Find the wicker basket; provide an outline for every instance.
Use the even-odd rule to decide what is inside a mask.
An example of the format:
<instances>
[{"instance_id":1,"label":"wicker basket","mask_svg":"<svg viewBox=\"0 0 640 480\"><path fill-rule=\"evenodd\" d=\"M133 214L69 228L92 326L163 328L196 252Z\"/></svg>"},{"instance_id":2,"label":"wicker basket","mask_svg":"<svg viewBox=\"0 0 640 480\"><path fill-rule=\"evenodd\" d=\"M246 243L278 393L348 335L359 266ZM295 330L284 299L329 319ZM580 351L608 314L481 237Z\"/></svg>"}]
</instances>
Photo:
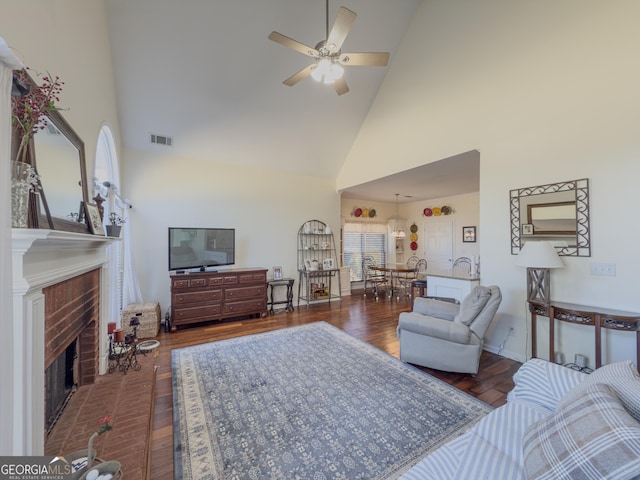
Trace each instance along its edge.
<instances>
[{"instance_id":1,"label":"wicker basket","mask_svg":"<svg viewBox=\"0 0 640 480\"><path fill-rule=\"evenodd\" d=\"M133 326L130 326L131 317L137 317L140 323L137 327L137 338L140 339L156 337L158 335L160 327L160 309L158 301L140 304L130 304L122 312L122 320L121 325L125 335L133 332Z\"/></svg>"}]
</instances>

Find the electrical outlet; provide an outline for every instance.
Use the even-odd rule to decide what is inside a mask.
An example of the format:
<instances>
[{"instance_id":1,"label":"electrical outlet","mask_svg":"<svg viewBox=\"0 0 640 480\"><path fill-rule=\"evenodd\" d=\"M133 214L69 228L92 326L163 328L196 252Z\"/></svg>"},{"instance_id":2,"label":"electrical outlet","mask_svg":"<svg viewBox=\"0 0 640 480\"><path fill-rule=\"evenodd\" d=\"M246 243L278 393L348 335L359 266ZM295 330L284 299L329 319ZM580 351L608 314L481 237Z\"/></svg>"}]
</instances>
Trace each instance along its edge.
<instances>
[{"instance_id":1,"label":"electrical outlet","mask_svg":"<svg viewBox=\"0 0 640 480\"><path fill-rule=\"evenodd\" d=\"M610 276L616 276L616 263L600 263L592 262L590 265L590 271L591 275Z\"/></svg>"}]
</instances>

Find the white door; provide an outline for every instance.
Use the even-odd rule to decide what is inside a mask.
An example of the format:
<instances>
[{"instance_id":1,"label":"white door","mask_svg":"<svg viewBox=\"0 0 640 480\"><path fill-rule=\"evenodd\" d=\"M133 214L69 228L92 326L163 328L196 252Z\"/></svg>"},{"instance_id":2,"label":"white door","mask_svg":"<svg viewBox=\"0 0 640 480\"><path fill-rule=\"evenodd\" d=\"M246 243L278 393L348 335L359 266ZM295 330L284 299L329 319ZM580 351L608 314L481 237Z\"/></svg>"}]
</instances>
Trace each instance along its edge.
<instances>
[{"instance_id":1,"label":"white door","mask_svg":"<svg viewBox=\"0 0 640 480\"><path fill-rule=\"evenodd\" d=\"M424 253L423 257L427 259L428 265L428 272L448 271L452 268L453 256L453 221L448 218L432 218L425 219L423 225Z\"/></svg>"}]
</instances>

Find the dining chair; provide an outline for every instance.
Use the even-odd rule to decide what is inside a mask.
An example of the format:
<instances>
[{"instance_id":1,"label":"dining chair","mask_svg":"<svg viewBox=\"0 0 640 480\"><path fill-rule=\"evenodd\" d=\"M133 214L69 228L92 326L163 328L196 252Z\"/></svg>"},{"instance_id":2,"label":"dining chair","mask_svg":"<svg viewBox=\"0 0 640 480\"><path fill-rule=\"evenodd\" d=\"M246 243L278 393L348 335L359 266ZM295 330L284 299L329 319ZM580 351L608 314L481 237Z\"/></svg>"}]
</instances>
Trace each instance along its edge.
<instances>
[{"instance_id":1,"label":"dining chair","mask_svg":"<svg viewBox=\"0 0 640 480\"><path fill-rule=\"evenodd\" d=\"M418 256L414 255L409 257L406 263L408 269L409 268L414 268L420 259Z\"/></svg>"},{"instance_id":2,"label":"dining chair","mask_svg":"<svg viewBox=\"0 0 640 480\"><path fill-rule=\"evenodd\" d=\"M454 274L458 274L469 275L471 274L471 259L467 257L459 257L454 261L452 269Z\"/></svg>"},{"instance_id":3,"label":"dining chair","mask_svg":"<svg viewBox=\"0 0 640 480\"><path fill-rule=\"evenodd\" d=\"M376 301L379 297L379 291L382 286L384 286L385 290L388 289L388 281L386 273L375 270L376 264L374 257L369 256L364 256L362 264L362 270L364 278L364 295L366 298L368 283L372 286Z\"/></svg>"},{"instance_id":4,"label":"dining chair","mask_svg":"<svg viewBox=\"0 0 640 480\"><path fill-rule=\"evenodd\" d=\"M407 261L407 268L412 268L413 272L403 273L398 276L398 282L399 286L398 295L398 301L400 296L400 291L408 297L412 297L412 290L411 285L414 280L418 279L419 268L423 268L426 273L426 260L421 259L417 256L411 256Z\"/></svg>"},{"instance_id":5,"label":"dining chair","mask_svg":"<svg viewBox=\"0 0 640 480\"><path fill-rule=\"evenodd\" d=\"M423 258L419 260L418 261L415 267L416 277L417 280L426 280L427 269L428 267L428 263L426 259Z\"/></svg>"}]
</instances>

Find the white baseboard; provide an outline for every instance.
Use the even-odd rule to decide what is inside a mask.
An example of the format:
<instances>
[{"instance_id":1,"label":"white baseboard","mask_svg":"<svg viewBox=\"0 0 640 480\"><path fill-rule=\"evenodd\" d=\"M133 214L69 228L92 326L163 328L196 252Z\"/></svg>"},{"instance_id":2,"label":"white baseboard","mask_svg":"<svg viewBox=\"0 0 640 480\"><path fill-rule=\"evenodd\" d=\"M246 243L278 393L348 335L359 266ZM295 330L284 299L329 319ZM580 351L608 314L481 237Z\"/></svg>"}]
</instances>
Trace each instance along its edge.
<instances>
[{"instance_id":1,"label":"white baseboard","mask_svg":"<svg viewBox=\"0 0 640 480\"><path fill-rule=\"evenodd\" d=\"M500 352L498 347L493 346L485 344L484 349L485 350L498 355L523 363L527 360L524 355L512 352L503 348Z\"/></svg>"}]
</instances>

